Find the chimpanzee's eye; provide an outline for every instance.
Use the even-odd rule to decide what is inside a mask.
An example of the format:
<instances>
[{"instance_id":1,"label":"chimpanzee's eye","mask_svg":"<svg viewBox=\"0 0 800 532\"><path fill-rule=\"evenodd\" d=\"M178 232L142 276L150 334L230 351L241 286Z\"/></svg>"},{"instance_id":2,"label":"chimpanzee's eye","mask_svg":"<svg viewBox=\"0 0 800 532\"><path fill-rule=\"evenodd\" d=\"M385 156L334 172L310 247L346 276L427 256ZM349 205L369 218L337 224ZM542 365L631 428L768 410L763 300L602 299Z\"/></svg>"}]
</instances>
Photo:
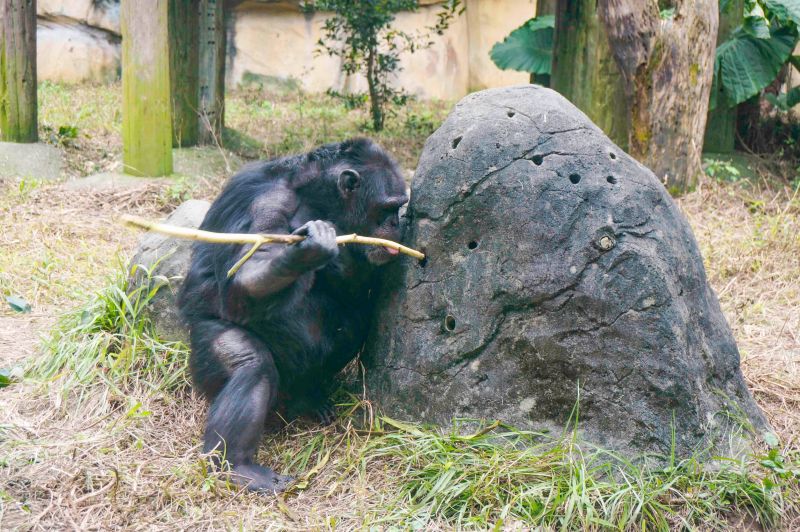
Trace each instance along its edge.
<instances>
[{"instance_id":1,"label":"chimpanzee's eye","mask_svg":"<svg viewBox=\"0 0 800 532\"><path fill-rule=\"evenodd\" d=\"M384 211L383 219L384 223L390 222L394 225L399 224L399 210L396 208L391 208Z\"/></svg>"}]
</instances>

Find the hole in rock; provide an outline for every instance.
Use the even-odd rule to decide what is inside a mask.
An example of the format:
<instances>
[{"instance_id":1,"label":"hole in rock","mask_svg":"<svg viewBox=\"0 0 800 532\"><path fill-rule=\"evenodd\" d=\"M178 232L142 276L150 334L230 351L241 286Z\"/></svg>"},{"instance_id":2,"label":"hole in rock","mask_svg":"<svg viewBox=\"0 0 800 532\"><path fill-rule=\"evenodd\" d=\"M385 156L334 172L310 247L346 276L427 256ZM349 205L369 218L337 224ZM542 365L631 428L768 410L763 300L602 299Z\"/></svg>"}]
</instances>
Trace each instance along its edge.
<instances>
[{"instance_id":1,"label":"hole in rock","mask_svg":"<svg viewBox=\"0 0 800 532\"><path fill-rule=\"evenodd\" d=\"M444 325L444 326L446 330L451 332L455 330L456 326L456 321L454 317L454 316L448 314L445 318Z\"/></svg>"},{"instance_id":2,"label":"hole in rock","mask_svg":"<svg viewBox=\"0 0 800 532\"><path fill-rule=\"evenodd\" d=\"M427 252L425 248L421 248L419 251L425 255L425 258L417 262L418 266L422 268L426 267L428 263L428 256Z\"/></svg>"},{"instance_id":3,"label":"hole in rock","mask_svg":"<svg viewBox=\"0 0 800 532\"><path fill-rule=\"evenodd\" d=\"M509 118L513 118L514 117L516 113L513 111L509 110L508 112L507 110L507 115Z\"/></svg>"},{"instance_id":4,"label":"hole in rock","mask_svg":"<svg viewBox=\"0 0 800 532\"><path fill-rule=\"evenodd\" d=\"M613 152L609 152L609 156L612 160L617 158L616 154Z\"/></svg>"},{"instance_id":5,"label":"hole in rock","mask_svg":"<svg viewBox=\"0 0 800 532\"><path fill-rule=\"evenodd\" d=\"M461 136L459 136L452 140L452 148L454 149L458 146L461 141L463 137Z\"/></svg>"},{"instance_id":6,"label":"hole in rock","mask_svg":"<svg viewBox=\"0 0 800 532\"><path fill-rule=\"evenodd\" d=\"M581 176L577 174L571 174L569 177L570 182L574 184L578 184L580 182L581 178Z\"/></svg>"},{"instance_id":7,"label":"hole in rock","mask_svg":"<svg viewBox=\"0 0 800 532\"><path fill-rule=\"evenodd\" d=\"M531 160L536 166L541 165L543 162L544 157L541 155L534 155Z\"/></svg>"},{"instance_id":8,"label":"hole in rock","mask_svg":"<svg viewBox=\"0 0 800 532\"><path fill-rule=\"evenodd\" d=\"M501 145L500 143L496 143L496 149L500 149Z\"/></svg>"},{"instance_id":9,"label":"hole in rock","mask_svg":"<svg viewBox=\"0 0 800 532\"><path fill-rule=\"evenodd\" d=\"M616 184L617 182L617 181L616 177L609 175L606 179L608 183L612 184Z\"/></svg>"},{"instance_id":10,"label":"hole in rock","mask_svg":"<svg viewBox=\"0 0 800 532\"><path fill-rule=\"evenodd\" d=\"M478 242L473 240L468 243L468 249L473 250L477 248L478 248L479 245Z\"/></svg>"}]
</instances>

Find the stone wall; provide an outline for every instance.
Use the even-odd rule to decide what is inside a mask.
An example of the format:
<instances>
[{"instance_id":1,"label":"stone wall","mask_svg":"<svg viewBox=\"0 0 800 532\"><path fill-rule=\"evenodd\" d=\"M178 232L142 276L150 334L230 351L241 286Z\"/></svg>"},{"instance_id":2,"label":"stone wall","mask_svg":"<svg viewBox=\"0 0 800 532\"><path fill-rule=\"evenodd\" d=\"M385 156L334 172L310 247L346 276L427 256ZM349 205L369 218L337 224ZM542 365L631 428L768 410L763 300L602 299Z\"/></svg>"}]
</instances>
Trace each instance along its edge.
<instances>
[{"instance_id":1,"label":"stone wall","mask_svg":"<svg viewBox=\"0 0 800 532\"><path fill-rule=\"evenodd\" d=\"M296 1L245 0L237 5L229 15L228 32L227 83L233 87L249 75L261 76L277 83L300 87L310 92L322 92L330 88L341 91L366 89L362 76L345 77L341 72L339 59L315 53L326 14L307 15L301 12ZM466 10L442 36L434 36L432 47L402 57L403 70L397 75L396 84L414 95L424 98L456 99L470 91L525 82L528 74L501 71L488 59L491 47L535 13L535 0L465 0ZM38 0L38 79L74 83L91 81L102 82L119 78L120 69L119 0ZM412 34L433 25L440 8L437 0L422 0L419 12L398 14L396 26Z\"/></svg>"},{"instance_id":2,"label":"stone wall","mask_svg":"<svg viewBox=\"0 0 800 532\"><path fill-rule=\"evenodd\" d=\"M322 35L321 29L327 14L304 15L293 2L272 3L261 0L247 0L235 9L230 26L229 83L238 83L248 74L254 74L280 81L295 81L306 90L322 92L332 87L336 90L365 90L365 80L360 76L348 78L341 73L339 59L315 53L316 44ZM535 0L466 0L466 13L456 19L442 36L435 36L433 47L402 57L403 70L397 75L396 84L413 94L425 98L451 99L460 97L473 90L519 83L527 81L527 74L501 71L488 59L491 47L535 13ZM400 13L395 23L399 29L412 33L433 25L440 10L439 2L423 1L423 5L416 13Z\"/></svg>"},{"instance_id":3,"label":"stone wall","mask_svg":"<svg viewBox=\"0 0 800 532\"><path fill-rule=\"evenodd\" d=\"M39 80L61 81L69 83L92 82L105 82L119 78L120 70L120 46L119 1L109 0L99 2L90 0L38 0L37 5L38 24L37 29L37 68Z\"/></svg>"}]
</instances>

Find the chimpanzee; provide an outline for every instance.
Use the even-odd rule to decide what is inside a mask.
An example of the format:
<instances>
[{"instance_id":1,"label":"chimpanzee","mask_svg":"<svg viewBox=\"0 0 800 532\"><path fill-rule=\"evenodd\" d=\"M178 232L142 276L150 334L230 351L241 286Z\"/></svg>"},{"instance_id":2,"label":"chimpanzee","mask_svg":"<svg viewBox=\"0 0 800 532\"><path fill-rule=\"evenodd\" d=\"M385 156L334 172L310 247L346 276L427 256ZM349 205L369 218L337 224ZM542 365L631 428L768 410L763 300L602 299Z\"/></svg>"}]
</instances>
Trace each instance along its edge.
<instances>
[{"instance_id":1,"label":"chimpanzee","mask_svg":"<svg viewBox=\"0 0 800 532\"><path fill-rule=\"evenodd\" d=\"M395 249L354 244L338 248L335 235L353 233L399 241L399 208L408 201L399 168L390 156L371 140L359 138L319 147L310 153L253 164L232 177L207 213L200 229L231 233L272 233L302 235L307 239L294 245L264 244L230 279L226 271L252 246L199 243L194 245L191 264L177 302L190 329L192 378L195 386L211 401L204 438L204 452L220 450L231 465L231 480L255 492L278 492L292 480L254 462L255 455L267 414L275 408L279 393L291 406L314 405L325 412L328 380L354 358L364 342L371 312L371 292L374 287L376 269L398 255Z\"/></svg>"}]
</instances>

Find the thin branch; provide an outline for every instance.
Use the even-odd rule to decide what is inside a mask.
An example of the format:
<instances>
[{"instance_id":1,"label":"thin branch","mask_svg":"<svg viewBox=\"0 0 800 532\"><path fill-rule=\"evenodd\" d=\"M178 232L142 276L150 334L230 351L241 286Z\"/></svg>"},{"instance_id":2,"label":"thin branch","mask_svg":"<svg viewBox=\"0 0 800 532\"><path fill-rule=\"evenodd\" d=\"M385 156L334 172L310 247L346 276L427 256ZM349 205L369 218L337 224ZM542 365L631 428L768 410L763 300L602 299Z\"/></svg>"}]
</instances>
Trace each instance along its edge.
<instances>
[{"instance_id":1,"label":"thin branch","mask_svg":"<svg viewBox=\"0 0 800 532\"><path fill-rule=\"evenodd\" d=\"M220 233L171 225L150 221L134 215L121 215L121 221L126 225L159 233L178 238L220 244L252 244L251 248L227 273L230 278L263 244L293 244L303 241L307 237L295 235L243 233ZM366 237L355 234L337 236L336 241L338 245L351 244L360 244L378 246L394 249L404 254L420 260L426 258L423 253L390 240L371 237Z\"/></svg>"}]
</instances>

